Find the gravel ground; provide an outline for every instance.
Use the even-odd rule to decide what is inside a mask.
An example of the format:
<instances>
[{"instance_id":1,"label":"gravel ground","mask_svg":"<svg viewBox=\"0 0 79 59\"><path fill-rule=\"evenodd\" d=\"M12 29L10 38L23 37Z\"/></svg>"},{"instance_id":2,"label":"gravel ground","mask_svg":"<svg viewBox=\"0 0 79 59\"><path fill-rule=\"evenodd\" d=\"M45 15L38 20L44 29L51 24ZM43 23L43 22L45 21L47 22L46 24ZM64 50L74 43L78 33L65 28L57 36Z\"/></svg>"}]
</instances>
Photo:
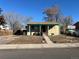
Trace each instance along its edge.
<instances>
[{"instance_id":1,"label":"gravel ground","mask_svg":"<svg viewBox=\"0 0 79 59\"><path fill-rule=\"evenodd\" d=\"M79 43L79 37L75 37L63 35L60 35L56 36L49 36L49 38L50 38L52 42L57 43Z\"/></svg>"}]
</instances>

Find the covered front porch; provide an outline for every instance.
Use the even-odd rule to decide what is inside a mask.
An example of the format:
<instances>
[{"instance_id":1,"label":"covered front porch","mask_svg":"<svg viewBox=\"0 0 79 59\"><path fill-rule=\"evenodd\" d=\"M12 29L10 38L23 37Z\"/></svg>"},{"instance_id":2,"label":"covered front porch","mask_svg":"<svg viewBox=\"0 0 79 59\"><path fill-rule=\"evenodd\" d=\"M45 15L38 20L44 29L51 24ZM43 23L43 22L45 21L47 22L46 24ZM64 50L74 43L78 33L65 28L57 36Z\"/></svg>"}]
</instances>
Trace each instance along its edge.
<instances>
[{"instance_id":1,"label":"covered front porch","mask_svg":"<svg viewBox=\"0 0 79 59\"><path fill-rule=\"evenodd\" d=\"M36 22L27 24L27 35L42 35L44 33L47 35L59 35L60 34L59 25L58 23L46 22L37 22L35 23Z\"/></svg>"},{"instance_id":2,"label":"covered front porch","mask_svg":"<svg viewBox=\"0 0 79 59\"><path fill-rule=\"evenodd\" d=\"M28 25L28 30L27 35L43 35L41 34L46 33L48 36L48 30L50 29L50 25Z\"/></svg>"}]
</instances>

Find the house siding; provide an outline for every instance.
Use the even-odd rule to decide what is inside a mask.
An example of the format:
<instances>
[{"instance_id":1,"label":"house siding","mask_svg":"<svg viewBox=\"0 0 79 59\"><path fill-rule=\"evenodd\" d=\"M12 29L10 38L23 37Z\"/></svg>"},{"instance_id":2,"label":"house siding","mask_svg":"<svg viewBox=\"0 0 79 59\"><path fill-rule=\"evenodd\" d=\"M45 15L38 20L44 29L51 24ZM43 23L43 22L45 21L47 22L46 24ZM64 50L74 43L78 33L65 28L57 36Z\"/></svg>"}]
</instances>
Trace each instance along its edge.
<instances>
[{"instance_id":1,"label":"house siding","mask_svg":"<svg viewBox=\"0 0 79 59\"><path fill-rule=\"evenodd\" d=\"M48 31L48 35L59 35L60 33L60 29L59 25L56 25L54 26L50 29Z\"/></svg>"}]
</instances>

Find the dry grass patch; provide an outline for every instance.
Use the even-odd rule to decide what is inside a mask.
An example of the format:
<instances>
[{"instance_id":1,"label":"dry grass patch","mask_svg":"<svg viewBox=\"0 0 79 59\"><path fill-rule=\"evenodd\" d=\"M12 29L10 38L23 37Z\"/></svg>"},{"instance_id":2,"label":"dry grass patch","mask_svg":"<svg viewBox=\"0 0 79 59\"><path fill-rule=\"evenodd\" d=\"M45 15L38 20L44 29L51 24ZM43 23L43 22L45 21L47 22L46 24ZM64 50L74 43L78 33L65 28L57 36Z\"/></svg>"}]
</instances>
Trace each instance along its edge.
<instances>
[{"instance_id":1,"label":"dry grass patch","mask_svg":"<svg viewBox=\"0 0 79 59\"><path fill-rule=\"evenodd\" d=\"M13 35L13 31L11 30L0 30L0 36L2 36Z\"/></svg>"},{"instance_id":2,"label":"dry grass patch","mask_svg":"<svg viewBox=\"0 0 79 59\"><path fill-rule=\"evenodd\" d=\"M43 37L41 36L20 36L19 38L15 38L15 40L11 40L13 41L6 43L9 44L38 44L45 43L47 42L43 42Z\"/></svg>"},{"instance_id":3,"label":"dry grass patch","mask_svg":"<svg viewBox=\"0 0 79 59\"><path fill-rule=\"evenodd\" d=\"M79 37L74 37L63 35L60 35L56 36L49 36L49 38L50 38L52 42L57 43L79 43Z\"/></svg>"}]
</instances>

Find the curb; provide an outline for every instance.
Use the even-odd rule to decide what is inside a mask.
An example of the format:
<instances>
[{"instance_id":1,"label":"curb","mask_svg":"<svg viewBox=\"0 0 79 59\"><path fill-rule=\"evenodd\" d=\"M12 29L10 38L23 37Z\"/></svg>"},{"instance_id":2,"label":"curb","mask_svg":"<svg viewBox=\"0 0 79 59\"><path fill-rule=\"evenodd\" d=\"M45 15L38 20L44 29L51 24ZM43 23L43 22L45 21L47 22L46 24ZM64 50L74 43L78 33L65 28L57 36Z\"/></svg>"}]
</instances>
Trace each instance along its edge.
<instances>
[{"instance_id":1,"label":"curb","mask_svg":"<svg viewBox=\"0 0 79 59\"><path fill-rule=\"evenodd\" d=\"M0 49L31 49L44 48L48 48L49 47L48 44L9 44L5 45L7 44L2 44L1 46L0 44Z\"/></svg>"},{"instance_id":2,"label":"curb","mask_svg":"<svg viewBox=\"0 0 79 59\"><path fill-rule=\"evenodd\" d=\"M72 43L68 43L66 44L55 44L51 45L47 44L6 44L8 45L4 44L0 45L0 49L33 49L46 48L75 48L79 47L79 43L74 43L70 44Z\"/></svg>"}]
</instances>

